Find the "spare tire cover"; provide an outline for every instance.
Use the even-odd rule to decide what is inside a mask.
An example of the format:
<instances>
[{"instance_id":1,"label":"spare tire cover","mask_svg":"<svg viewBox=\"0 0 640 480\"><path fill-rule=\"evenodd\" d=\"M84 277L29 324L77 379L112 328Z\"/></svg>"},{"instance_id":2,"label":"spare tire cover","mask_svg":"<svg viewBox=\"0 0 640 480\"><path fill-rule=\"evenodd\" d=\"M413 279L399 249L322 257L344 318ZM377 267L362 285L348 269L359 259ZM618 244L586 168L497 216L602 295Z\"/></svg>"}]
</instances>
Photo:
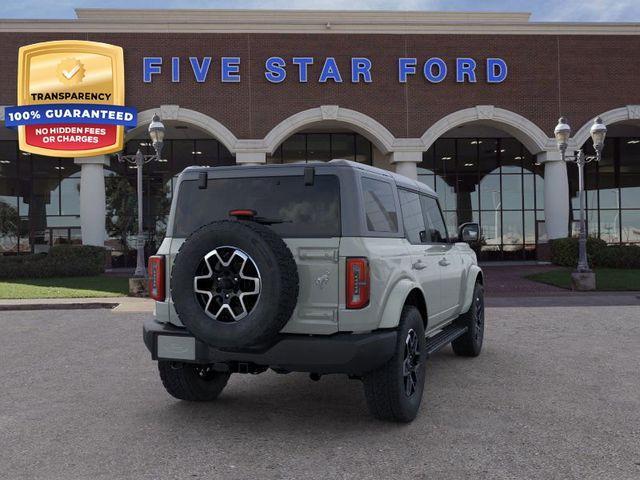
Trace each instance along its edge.
<instances>
[{"instance_id":1,"label":"spare tire cover","mask_svg":"<svg viewBox=\"0 0 640 480\"><path fill-rule=\"evenodd\" d=\"M215 347L228 347L239 348L266 344L272 341L289 319L297 303L299 283L297 267L292 254L282 239L268 227L251 221L217 221L202 227L195 231L185 240L176 257L171 272L171 293L176 312L187 329L197 338Z\"/></svg>"}]
</instances>

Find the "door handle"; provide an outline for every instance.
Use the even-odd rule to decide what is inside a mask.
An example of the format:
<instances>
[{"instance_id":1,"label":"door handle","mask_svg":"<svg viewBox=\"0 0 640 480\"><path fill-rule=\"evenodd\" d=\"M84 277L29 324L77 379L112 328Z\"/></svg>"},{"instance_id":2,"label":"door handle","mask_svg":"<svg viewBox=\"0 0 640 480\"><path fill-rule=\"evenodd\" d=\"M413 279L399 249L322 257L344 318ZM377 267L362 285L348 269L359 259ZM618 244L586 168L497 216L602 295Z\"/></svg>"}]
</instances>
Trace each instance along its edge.
<instances>
[{"instance_id":1,"label":"door handle","mask_svg":"<svg viewBox=\"0 0 640 480\"><path fill-rule=\"evenodd\" d=\"M443 257L438 263L442 266L446 266L450 265L450 262L445 258L447 257Z\"/></svg>"},{"instance_id":2,"label":"door handle","mask_svg":"<svg viewBox=\"0 0 640 480\"><path fill-rule=\"evenodd\" d=\"M423 260L418 260L412 264L412 268L416 270L421 270L426 268L427 266L421 261Z\"/></svg>"}]
</instances>

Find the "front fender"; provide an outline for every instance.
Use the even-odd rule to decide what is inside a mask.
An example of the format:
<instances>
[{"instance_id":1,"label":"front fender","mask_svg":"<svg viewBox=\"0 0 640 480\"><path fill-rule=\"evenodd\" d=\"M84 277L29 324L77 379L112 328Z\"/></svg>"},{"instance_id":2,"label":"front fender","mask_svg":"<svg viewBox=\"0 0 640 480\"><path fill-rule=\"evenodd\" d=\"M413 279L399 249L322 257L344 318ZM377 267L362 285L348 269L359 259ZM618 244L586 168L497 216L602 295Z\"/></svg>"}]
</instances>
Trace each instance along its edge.
<instances>
[{"instance_id":1,"label":"front fender","mask_svg":"<svg viewBox=\"0 0 640 480\"><path fill-rule=\"evenodd\" d=\"M379 328L394 328L398 326L401 313L408 295L412 290L417 288L422 292L421 286L412 280L406 278L398 281L394 286L387 299L386 305L383 312Z\"/></svg>"},{"instance_id":2,"label":"front fender","mask_svg":"<svg viewBox=\"0 0 640 480\"><path fill-rule=\"evenodd\" d=\"M466 283L464 287L464 300L462 304L461 313L462 314L467 312L471 306L473 300L473 296L475 284L478 277L482 272L480 267L476 265L471 265L467 274Z\"/></svg>"}]
</instances>

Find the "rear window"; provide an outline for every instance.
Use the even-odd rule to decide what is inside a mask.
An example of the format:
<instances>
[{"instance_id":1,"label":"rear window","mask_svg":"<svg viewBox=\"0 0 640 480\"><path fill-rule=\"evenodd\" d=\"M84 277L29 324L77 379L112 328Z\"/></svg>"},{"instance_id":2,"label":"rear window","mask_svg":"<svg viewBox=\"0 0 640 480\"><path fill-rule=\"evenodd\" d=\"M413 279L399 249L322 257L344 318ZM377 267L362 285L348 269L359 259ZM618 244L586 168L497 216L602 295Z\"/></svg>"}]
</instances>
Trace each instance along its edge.
<instances>
[{"instance_id":1,"label":"rear window","mask_svg":"<svg viewBox=\"0 0 640 480\"><path fill-rule=\"evenodd\" d=\"M365 216L368 230L372 232L393 233L398 232L398 221L393 190L390 184L386 182L368 178L363 178L362 182L365 212Z\"/></svg>"},{"instance_id":2,"label":"rear window","mask_svg":"<svg viewBox=\"0 0 640 480\"><path fill-rule=\"evenodd\" d=\"M229 211L237 209L250 209L257 212L257 216L279 221L268 226L282 237L333 237L340 236L340 199L339 179L334 175L315 175L314 185L305 185L303 176L288 176L249 178L209 179L207 189L199 189L197 180L181 182L174 220L174 237L185 237L201 226L216 220L229 219Z\"/></svg>"}]
</instances>

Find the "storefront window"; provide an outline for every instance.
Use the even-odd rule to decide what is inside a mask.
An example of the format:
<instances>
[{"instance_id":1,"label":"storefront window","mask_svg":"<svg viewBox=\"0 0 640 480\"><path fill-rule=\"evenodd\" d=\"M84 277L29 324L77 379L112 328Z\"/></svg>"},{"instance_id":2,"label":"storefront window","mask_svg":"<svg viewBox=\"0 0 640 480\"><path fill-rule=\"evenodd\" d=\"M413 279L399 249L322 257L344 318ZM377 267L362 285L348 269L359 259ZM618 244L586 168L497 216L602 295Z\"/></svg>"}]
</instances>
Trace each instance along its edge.
<instances>
[{"instance_id":1,"label":"storefront window","mask_svg":"<svg viewBox=\"0 0 640 480\"><path fill-rule=\"evenodd\" d=\"M589 234L600 238L611 244L620 243L640 243L640 218L637 213L640 208L640 139L631 137L607 137L601 161L588 164L585 170L585 191L587 211L587 230ZM568 171L571 200L571 212L572 233L577 235L579 214L578 175L576 165L568 164ZM594 152L590 139L583 147L585 152Z\"/></svg>"},{"instance_id":2,"label":"storefront window","mask_svg":"<svg viewBox=\"0 0 640 480\"><path fill-rule=\"evenodd\" d=\"M543 209L543 183L542 170L534 164L534 158L518 140L510 138L441 138L423 156L423 161L418 166L419 180L435 189L439 196L448 226L451 231L456 231L460 224L471 221L480 222L482 231L482 243L479 256L483 260L489 260L534 258L538 235L537 218Z\"/></svg>"},{"instance_id":3,"label":"storefront window","mask_svg":"<svg viewBox=\"0 0 640 480\"><path fill-rule=\"evenodd\" d=\"M285 163L315 161L328 161L334 159L341 159L352 160L371 165L373 159L371 142L361 135L354 133L299 133L291 136L280 145L272 155L268 155L267 159L268 163Z\"/></svg>"}]
</instances>

